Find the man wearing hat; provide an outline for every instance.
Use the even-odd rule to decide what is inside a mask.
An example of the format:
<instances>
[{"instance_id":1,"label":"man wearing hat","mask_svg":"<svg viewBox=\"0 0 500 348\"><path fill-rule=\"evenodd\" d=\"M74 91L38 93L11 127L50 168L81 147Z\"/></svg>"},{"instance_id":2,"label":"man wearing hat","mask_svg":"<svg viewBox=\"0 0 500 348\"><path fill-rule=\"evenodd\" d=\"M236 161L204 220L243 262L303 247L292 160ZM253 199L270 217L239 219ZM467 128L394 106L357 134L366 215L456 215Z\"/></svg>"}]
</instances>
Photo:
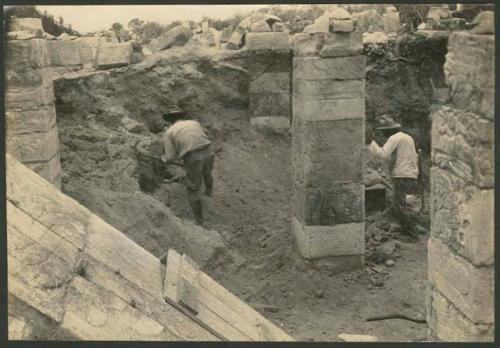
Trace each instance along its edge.
<instances>
[{"instance_id":1,"label":"man wearing hat","mask_svg":"<svg viewBox=\"0 0 500 348\"><path fill-rule=\"evenodd\" d=\"M211 196L213 184L212 172L214 161L214 151L212 143L208 138L202 126L196 121L187 119L187 115L183 110L177 109L173 109L162 116L166 122L171 124L166 131L162 138L164 153L160 159L165 163L173 162L177 158L182 158L186 174L188 197L190 206L194 214L196 222L200 225L203 224L203 218L202 203L200 193L201 186L203 181L205 188L205 195Z\"/></svg>"},{"instance_id":2,"label":"man wearing hat","mask_svg":"<svg viewBox=\"0 0 500 348\"><path fill-rule=\"evenodd\" d=\"M375 155L389 161L391 174L394 186L394 193L392 209L393 213L400 223L403 229L409 234L414 235L416 230L412 212L408 208L406 202L406 195L411 193L415 190L419 173L418 160L418 156L413 138L409 135L401 131L401 124L397 123L389 115L384 115L380 117L380 126L375 129L383 135L383 147L379 146L369 131L365 140L369 144L368 149Z\"/></svg>"}]
</instances>

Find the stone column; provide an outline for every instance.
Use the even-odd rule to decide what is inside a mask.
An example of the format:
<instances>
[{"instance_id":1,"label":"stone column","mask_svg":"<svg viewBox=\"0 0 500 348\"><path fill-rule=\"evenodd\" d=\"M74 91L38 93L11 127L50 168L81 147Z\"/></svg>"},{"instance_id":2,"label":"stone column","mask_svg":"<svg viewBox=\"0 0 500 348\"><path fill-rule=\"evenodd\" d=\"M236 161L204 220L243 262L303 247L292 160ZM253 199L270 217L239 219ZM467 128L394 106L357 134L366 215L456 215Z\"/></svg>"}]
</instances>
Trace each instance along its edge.
<instances>
[{"instance_id":1,"label":"stone column","mask_svg":"<svg viewBox=\"0 0 500 348\"><path fill-rule=\"evenodd\" d=\"M493 171L494 89L495 73L494 69L495 45L494 35L476 35L466 32L454 32L450 34L445 66L446 81L451 91L451 99L446 105L436 106L432 114L431 221L431 235L428 246L428 275L429 279L427 319L429 327L429 339L440 341L494 341L494 175Z\"/></svg>"},{"instance_id":2,"label":"stone column","mask_svg":"<svg viewBox=\"0 0 500 348\"><path fill-rule=\"evenodd\" d=\"M330 21L330 33L304 33L294 35L293 82L292 161L293 170L292 227L301 255L306 259L328 258L340 269L345 270L359 267L363 264L365 224L363 175L364 171L363 155L365 131L365 58L362 54L362 38L360 32L353 32L353 27L344 12L335 15L342 19Z\"/></svg>"},{"instance_id":3,"label":"stone column","mask_svg":"<svg viewBox=\"0 0 500 348\"><path fill-rule=\"evenodd\" d=\"M6 150L31 169L59 188L61 184L61 171L59 153L59 143L54 102L53 83L48 70L49 61L45 39L42 39L43 31L40 19L27 18L10 20L10 31L7 35L5 71L6 75L6 91L5 95L6 115Z\"/></svg>"},{"instance_id":4,"label":"stone column","mask_svg":"<svg viewBox=\"0 0 500 348\"><path fill-rule=\"evenodd\" d=\"M260 130L281 131L288 131L290 127L291 104L290 83L292 64L287 32L255 32L246 34L245 45L249 51L250 50L248 67L250 75L249 96L249 108L250 122L253 128Z\"/></svg>"}]
</instances>

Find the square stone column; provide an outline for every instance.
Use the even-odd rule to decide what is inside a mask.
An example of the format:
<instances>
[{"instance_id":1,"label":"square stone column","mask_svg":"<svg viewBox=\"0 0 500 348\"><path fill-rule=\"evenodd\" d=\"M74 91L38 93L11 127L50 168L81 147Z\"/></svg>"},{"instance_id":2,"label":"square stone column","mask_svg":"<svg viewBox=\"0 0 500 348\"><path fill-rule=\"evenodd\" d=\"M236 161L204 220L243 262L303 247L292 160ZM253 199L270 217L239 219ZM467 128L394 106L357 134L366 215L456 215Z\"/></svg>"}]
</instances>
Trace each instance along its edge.
<instances>
[{"instance_id":1,"label":"square stone column","mask_svg":"<svg viewBox=\"0 0 500 348\"><path fill-rule=\"evenodd\" d=\"M45 39L42 38L43 32L40 18L21 18L13 20L10 27L11 30L18 30L7 33L5 70L6 78L6 91L5 95L6 117L6 150L31 169L59 188L61 184L61 172L59 152L59 142L54 101L53 83L48 70L49 58Z\"/></svg>"},{"instance_id":2,"label":"square stone column","mask_svg":"<svg viewBox=\"0 0 500 348\"><path fill-rule=\"evenodd\" d=\"M343 264L343 270L360 267L363 263L365 226L364 197L364 166L363 155L365 131L365 58L362 54L361 33L353 32L332 33L296 34L294 38L293 81L292 160L293 170L292 227L301 255L308 259L328 258L339 264Z\"/></svg>"},{"instance_id":3,"label":"square stone column","mask_svg":"<svg viewBox=\"0 0 500 348\"><path fill-rule=\"evenodd\" d=\"M290 127L291 103L291 86L290 88L292 64L287 32L252 32L246 34L245 41L245 47L250 51L249 58L248 67L250 75L249 96L249 108L250 122L253 128L260 130L277 131L288 131Z\"/></svg>"},{"instance_id":4,"label":"square stone column","mask_svg":"<svg viewBox=\"0 0 500 348\"><path fill-rule=\"evenodd\" d=\"M445 66L446 81L450 89L451 100L446 105L436 106L432 116L431 219L431 235L428 253L428 272L429 280L427 317L429 339L439 341L455 341L466 342L494 340L494 174L493 149L495 73L495 35L476 35L465 32L455 32L450 34Z\"/></svg>"}]
</instances>

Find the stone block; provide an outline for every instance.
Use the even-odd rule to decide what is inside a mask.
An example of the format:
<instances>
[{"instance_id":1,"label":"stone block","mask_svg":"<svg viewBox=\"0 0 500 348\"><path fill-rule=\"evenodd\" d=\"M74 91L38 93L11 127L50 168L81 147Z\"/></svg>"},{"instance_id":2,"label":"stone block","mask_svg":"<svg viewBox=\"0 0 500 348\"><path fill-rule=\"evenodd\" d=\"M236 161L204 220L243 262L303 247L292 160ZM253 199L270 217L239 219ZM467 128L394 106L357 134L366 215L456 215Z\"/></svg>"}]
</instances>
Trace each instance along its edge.
<instances>
[{"instance_id":1,"label":"stone block","mask_svg":"<svg viewBox=\"0 0 500 348\"><path fill-rule=\"evenodd\" d=\"M127 42L128 43L108 44L99 46L97 54L97 67L100 69L106 69L127 66L131 63L131 59L133 51L131 43Z\"/></svg>"},{"instance_id":2,"label":"stone block","mask_svg":"<svg viewBox=\"0 0 500 348\"><path fill-rule=\"evenodd\" d=\"M431 180L432 194L431 211L432 235L441 240L453 250L477 266L493 265L494 260L494 229L493 225L494 217L494 200L493 189L483 190L471 185L467 185L465 181L443 169L433 167L431 171Z\"/></svg>"},{"instance_id":3,"label":"stone block","mask_svg":"<svg viewBox=\"0 0 500 348\"><path fill-rule=\"evenodd\" d=\"M324 14L316 19L313 23L304 28L303 32L306 33L328 33L330 28L330 18L328 14Z\"/></svg>"},{"instance_id":4,"label":"stone block","mask_svg":"<svg viewBox=\"0 0 500 348\"><path fill-rule=\"evenodd\" d=\"M32 329L24 318L18 318L8 315L8 340L29 340L33 334Z\"/></svg>"},{"instance_id":5,"label":"stone block","mask_svg":"<svg viewBox=\"0 0 500 348\"><path fill-rule=\"evenodd\" d=\"M399 13L397 12L390 12L383 14L382 19L383 24L384 32L389 33L396 33L399 31L400 27L400 20Z\"/></svg>"},{"instance_id":6,"label":"stone block","mask_svg":"<svg viewBox=\"0 0 500 348\"><path fill-rule=\"evenodd\" d=\"M76 40L79 44L80 59L82 64L84 68L92 68L95 66L97 53L100 43L99 37L82 37Z\"/></svg>"},{"instance_id":7,"label":"stone block","mask_svg":"<svg viewBox=\"0 0 500 348\"><path fill-rule=\"evenodd\" d=\"M286 93L254 93L249 95L249 113L250 117L263 116L282 116L289 117L291 111L290 94Z\"/></svg>"},{"instance_id":8,"label":"stone block","mask_svg":"<svg viewBox=\"0 0 500 348\"><path fill-rule=\"evenodd\" d=\"M193 35L192 31L188 29L181 25L178 25L161 35L158 40L158 49L163 50L168 49L175 46L182 46L190 40Z\"/></svg>"},{"instance_id":9,"label":"stone block","mask_svg":"<svg viewBox=\"0 0 500 348\"><path fill-rule=\"evenodd\" d=\"M227 49L235 50L240 48L243 44L243 39L244 41L245 33L248 31L245 28L238 26L234 32L232 34L229 39L227 43Z\"/></svg>"},{"instance_id":10,"label":"stone block","mask_svg":"<svg viewBox=\"0 0 500 348\"><path fill-rule=\"evenodd\" d=\"M59 151L59 143L58 130L56 126L55 126L46 132L33 133L27 134L9 135L6 139L6 151L14 156L24 163L29 162L46 162L55 156Z\"/></svg>"},{"instance_id":11,"label":"stone block","mask_svg":"<svg viewBox=\"0 0 500 348\"><path fill-rule=\"evenodd\" d=\"M251 24L250 27L250 32L268 32L272 31L270 26L263 20L259 20L261 21L256 21Z\"/></svg>"},{"instance_id":12,"label":"stone block","mask_svg":"<svg viewBox=\"0 0 500 348\"><path fill-rule=\"evenodd\" d=\"M349 119L365 119L365 98L337 99L310 99L306 96L297 95L293 95L293 108L294 116L299 117L305 121L333 121Z\"/></svg>"},{"instance_id":13,"label":"stone block","mask_svg":"<svg viewBox=\"0 0 500 348\"><path fill-rule=\"evenodd\" d=\"M448 342L492 342L494 339L494 325L474 324L468 319L456 308L454 304L449 301L435 289L431 289L431 306L428 315L428 322L433 334L438 340Z\"/></svg>"},{"instance_id":14,"label":"stone block","mask_svg":"<svg viewBox=\"0 0 500 348\"><path fill-rule=\"evenodd\" d=\"M288 36L288 32L272 32L264 33L266 32L258 33L253 33L251 32L246 34L245 39L245 46L250 50L284 50L289 49Z\"/></svg>"},{"instance_id":15,"label":"stone block","mask_svg":"<svg viewBox=\"0 0 500 348\"><path fill-rule=\"evenodd\" d=\"M5 113L6 119L6 131L9 136L37 132L48 132L56 123L56 113L54 105L40 107L39 109L29 110L15 110L7 109Z\"/></svg>"},{"instance_id":16,"label":"stone block","mask_svg":"<svg viewBox=\"0 0 500 348\"><path fill-rule=\"evenodd\" d=\"M351 57L329 58L307 57L293 57L294 80L327 80L331 79L340 80L361 79L365 79L365 57L363 55Z\"/></svg>"},{"instance_id":17,"label":"stone block","mask_svg":"<svg viewBox=\"0 0 500 348\"><path fill-rule=\"evenodd\" d=\"M5 103L6 109L10 112L21 110L34 110L53 105L54 101L54 92L53 83L46 69L42 69L28 71L20 76L16 73L6 71L6 80ZM35 78L30 83L29 79L31 78ZM31 83L30 87L25 85Z\"/></svg>"},{"instance_id":18,"label":"stone block","mask_svg":"<svg viewBox=\"0 0 500 348\"><path fill-rule=\"evenodd\" d=\"M331 19L329 25L330 31L334 33L348 33L354 31L354 25L352 20L341 20Z\"/></svg>"},{"instance_id":19,"label":"stone block","mask_svg":"<svg viewBox=\"0 0 500 348\"><path fill-rule=\"evenodd\" d=\"M362 255L364 252L364 222L358 223L344 224L332 226L305 226L293 216L292 219L292 229L297 241L298 246L302 257L309 259L320 258L334 255L337 256Z\"/></svg>"},{"instance_id":20,"label":"stone block","mask_svg":"<svg viewBox=\"0 0 500 348\"><path fill-rule=\"evenodd\" d=\"M472 113L457 109L452 109L444 105L433 113L432 142L433 149L436 153L445 154L450 157L450 161L454 162L459 161L469 168L472 178L477 185L484 188L493 187L494 183L493 164L493 124L490 120L482 119Z\"/></svg>"},{"instance_id":21,"label":"stone block","mask_svg":"<svg viewBox=\"0 0 500 348\"><path fill-rule=\"evenodd\" d=\"M23 31L28 32L37 33L41 31L43 34L43 28L41 18L12 18L8 20L9 32Z\"/></svg>"},{"instance_id":22,"label":"stone block","mask_svg":"<svg viewBox=\"0 0 500 348\"><path fill-rule=\"evenodd\" d=\"M7 41L16 40L29 40L37 38L44 38L44 36L40 32L36 33L32 33L23 31L20 31L16 32L7 32L6 35L6 39Z\"/></svg>"},{"instance_id":23,"label":"stone block","mask_svg":"<svg viewBox=\"0 0 500 348\"><path fill-rule=\"evenodd\" d=\"M448 52L446 58L446 62L444 66L446 81L449 87L453 105L458 108L474 112L488 119L493 119L494 113L495 66L494 61L495 54L494 53L495 41L493 35L473 35L466 32L454 32L450 35Z\"/></svg>"},{"instance_id":24,"label":"stone block","mask_svg":"<svg viewBox=\"0 0 500 348\"><path fill-rule=\"evenodd\" d=\"M49 65L49 59L46 41L40 38L40 39L6 41L6 48L5 67L6 71L21 71L27 69L39 69Z\"/></svg>"},{"instance_id":25,"label":"stone block","mask_svg":"<svg viewBox=\"0 0 500 348\"><path fill-rule=\"evenodd\" d=\"M286 73L290 74L292 64L291 57L289 50L255 50L249 51L248 58L248 66L247 68L250 76L254 79L263 74L272 73Z\"/></svg>"},{"instance_id":26,"label":"stone block","mask_svg":"<svg viewBox=\"0 0 500 348\"><path fill-rule=\"evenodd\" d=\"M264 73L259 76L255 77L250 81L249 88L249 94L262 93L290 93L290 74L287 72L276 72L274 73Z\"/></svg>"},{"instance_id":27,"label":"stone block","mask_svg":"<svg viewBox=\"0 0 500 348\"><path fill-rule=\"evenodd\" d=\"M431 283L441 294L456 306L458 310L464 314L470 321L476 324L490 324L494 322L494 271L493 267L483 267L477 268L461 257L456 255L444 244L438 239L430 237L428 244L428 263L433 266L429 267L428 272L428 276Z\"/></svg>"},{"instance_id":28,"label":"stone block","mask_svg":"<svg viewBox=\"0 0 500 348\"><path fill-rule=\"evenodd\" d=\"M365 99L365 80L346 80L342 81L332 80L295 80L293 86L293 93L305 99L312 100L324 100L347 99Z\"/></svg>"},{"instance_id":29,"label":"stone block","mask_svg":"<svg viewBox=\"0 0 500 348\"><path fill-rule=\"evenodd\" d=\"M294 116L292 128L292 163L294 180L306 186L320 184L325 187L339 183L362 183L364 170L363 154L364 144L364 120L359 119L330 122L306 122Z\"/></svg>"},{"instance_id":30,"label":"stone block","mask_svg":"<svg viewBox=\"0 0 500 348\"><path fill-rule=\"evenodd\" d=\"M318 55L323 43L325 37L325 33L297 33L293 35L293 49L295 57L314 56Z\"/></svg>"},{"instance_id":31,"label":"stone block","mask_svg":"<svg viewBox=\"0 0 500 348\"><path fill-rule=\"evenodd\" d=\"M290 118L282 116L266 116L262 117L254 117L250 119L251 126L256 129L261 130L287 131L290 127Z\"/></svg>"},{"instance_id":32,"label":"stone block","mask_svg":"<svg viewBox=\"0 0 500 348\"><path fill-rule=\"evenodd\" d=\"M51 183L56 183L60 178L62 172L60 162L60 156L61 155L57 154L49 160L45 162L38 162L26 163L26 166L42 177L46 180Z\"/></svg>"},{"instance_id":33,"label":"stone block","mask_svg":"<svg viewBox=\"0 0 500 348\"><path fill-rule=\"evenodd\" d=\"M361 55L363 51L362 32L346 32L344 33L334 33L325 35L322 47L319 52L319 56L324 58L350 56Z\"/></svg>"},{"instance_id":34,"label":"stone block","mask_svg":"<svg viewBox=\"0 0 500 348\"><path fill-rule=\"evenodd\" d=\"M80 50L80 45L78 40L54 40L50 41L47 41L47 47L50 59L50 65L55 67L68 66L78 66L82 65Z\"/></svg>"},{"instance_id":35,"label":"stone block","mask_svg":"<svg viewBox=\"0 0 500 348\"><path fill-rule=\"evenodd\" d=\"M329 226L364 221L364 185L355 183L345 184L339 184L325 188L320 186L312 187L306 187L294 182L292 194L292 213L299 221L305 225Z\"/></svg>"}]
</instances>

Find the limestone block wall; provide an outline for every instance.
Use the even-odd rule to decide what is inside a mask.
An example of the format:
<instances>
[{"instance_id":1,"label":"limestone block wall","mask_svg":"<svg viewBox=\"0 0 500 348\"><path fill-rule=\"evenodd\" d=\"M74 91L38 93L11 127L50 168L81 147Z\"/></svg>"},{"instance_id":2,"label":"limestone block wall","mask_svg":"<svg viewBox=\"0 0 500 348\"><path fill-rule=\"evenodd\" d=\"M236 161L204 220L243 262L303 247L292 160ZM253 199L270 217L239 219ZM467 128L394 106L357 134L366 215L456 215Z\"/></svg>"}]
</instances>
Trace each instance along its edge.
<instances>
[{"instance_id":1,"label":"limestone block wall","mask_svg":"<svg viewBox=\"0 0 500 348\"><path fill-rule=\"evenodd\" d=\"M293 83L292 160L293 182L292 211L292 229L303 257L310 259L333 257L339 262L343 259L350 259L349 266L358 267L363 263L364 243L364 188L363 177L364 169L363 154L365 130L365 58L362 54L362 38L360 32L334 32L332 33L303 33L294 35Z\"/></svg>"},{"instance_id":2,"label":"limestone block wall","mask_svg":"<svg viewBox=\"0 0 500 348\"><path fill-rule=\"evenodd\" d=\"M432 115L432 154L431 181L432 198L431 205L431 236L429 240L428 263L429 288L428 293L428 311L429 336L432 340L447 341L494 341L494 175L493 171L494 89L495 74L494 67L494 35L476 35L466 32L454 32L450 34L445 66L446 81L450 89L451 99L447 104L436 108Z\"/></svg>"},{"instance_id":3,"label":"limestone block wall","mask_svg":"<svg viewBox=\"0 0 500 348\"><path fill-rule=\"evenodd\" d=\"M63 194L8 153L6 157L7 201L7 231L9 339L37 339L47 340L60 339L97 340L169 340L213 341L218 339L185 315L164 301L162 293L165 269L158 259L74 200Z\"/></svg>"},{"instance_id":4,"label":"limestone block wall","mask_svg":"<svg viewBox=\"0 0 500 348\"><path fill-rule=\"evenodd\" d=\"M53 83L48 70L49 58L45 39L37 38L32 38L24 40L6 40L5 82L6 90L5 94L6 118L6 151L17 158L23 163L57 187L61 186L61 171L59 153L59 142L54 99ZM23 28L21 21L25 19L16 19L16 29ZM27 17L28 24L32 25L34 19Z\"/></svg>"},{"instance_id":5,"label":"limestone block wall","mask_svg":"<svg viewBox=\"0 0 500 348\"><path fill-rule=\"evenodd\" d=\"M278 131L287 131L290 127L291 105L291 86L290 88L292 63L287 32L256 32L254 33L247 33L245 44L250 52L248 66L250 79L249 90L249 112L251 125L256 129Z\"/></svg>"}]
</instances>

